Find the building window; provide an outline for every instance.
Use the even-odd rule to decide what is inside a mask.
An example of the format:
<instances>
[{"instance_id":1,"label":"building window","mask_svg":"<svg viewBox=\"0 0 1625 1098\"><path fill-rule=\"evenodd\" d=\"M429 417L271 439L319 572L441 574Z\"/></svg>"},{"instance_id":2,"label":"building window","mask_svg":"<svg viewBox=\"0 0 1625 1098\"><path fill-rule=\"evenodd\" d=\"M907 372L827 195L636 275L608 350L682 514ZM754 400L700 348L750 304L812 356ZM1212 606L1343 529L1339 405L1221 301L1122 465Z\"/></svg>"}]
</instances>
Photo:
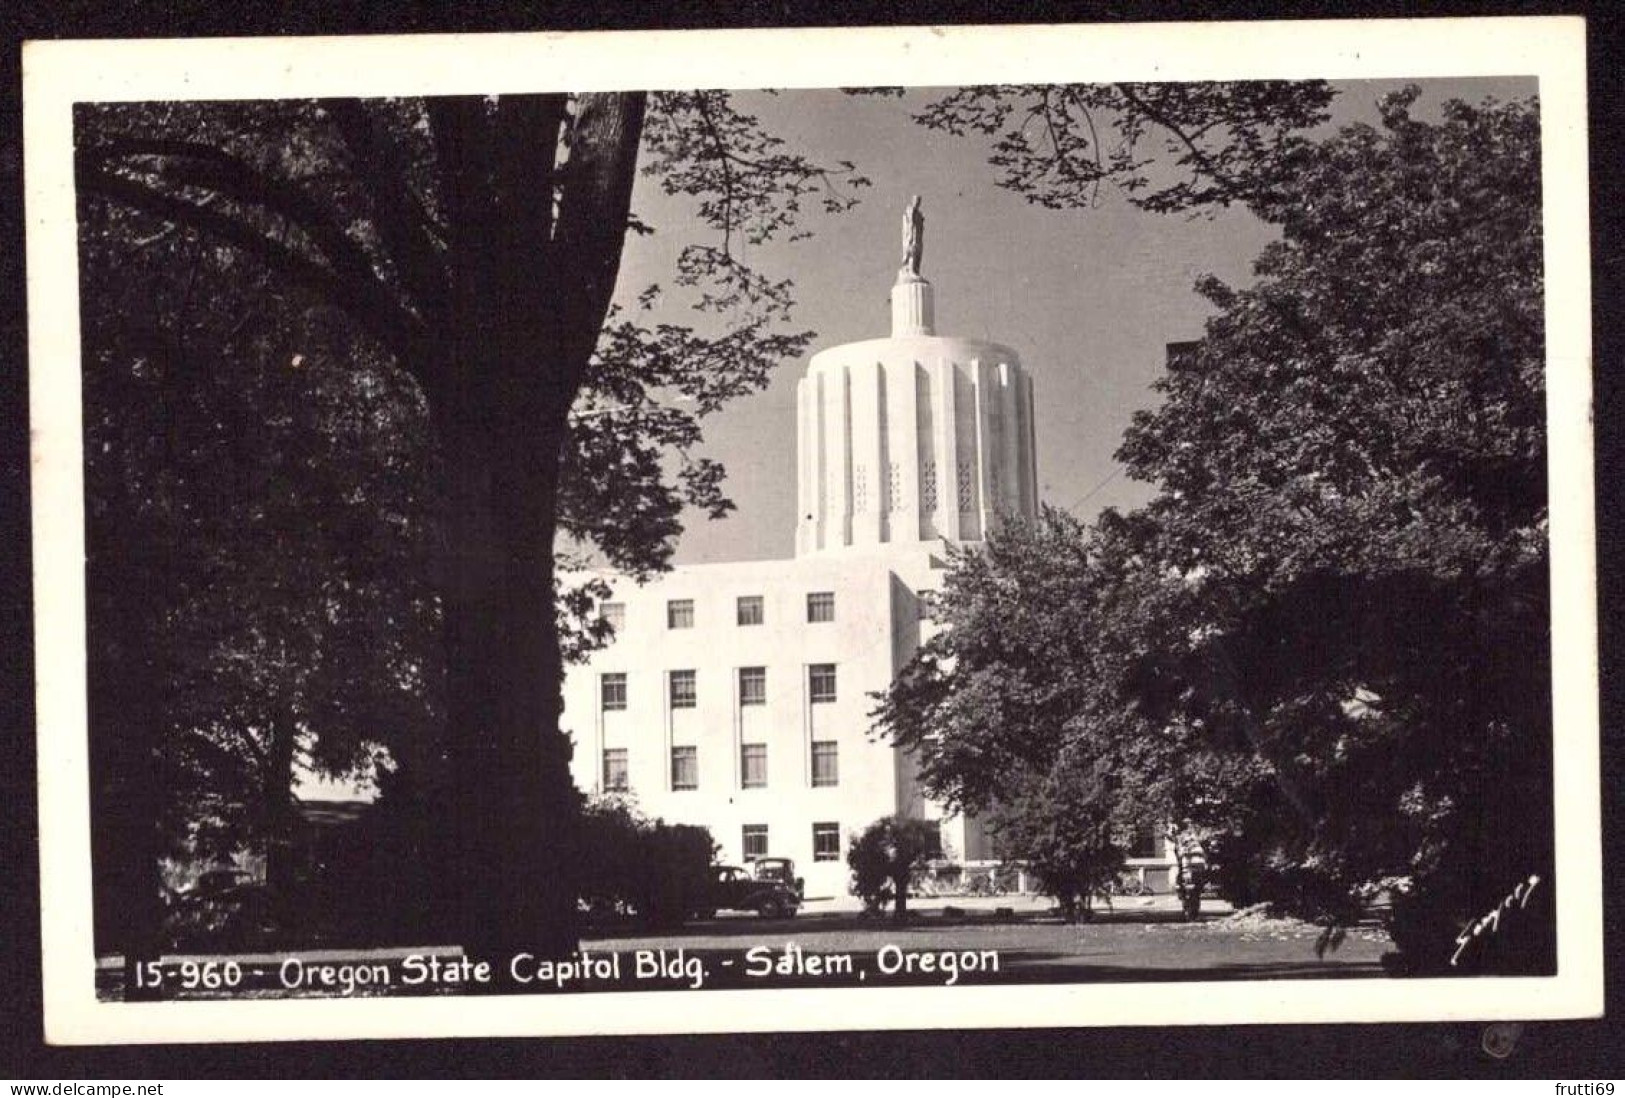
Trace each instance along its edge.
<instances>
[{"instance_id":1,"label":"building window","mask_svg":"<svg viewBox=\"0 0 1625 1098\"><path fill-rule=\"evenodd\" d=\"M817 822L812 825L813 861L837 861L840 857L840 836L838 823L830 822Z\"/></svg>"},{"instance_id":2,"label":"building window","mask_svg":"<svg viewBox=\"0 0 1625 1098\"><path fill-rule=\"evenodd\" d=\"M812 704L834 703L837 699L836 664L814 664L809 666L809 695Z\"/></svg>"},{"instance_id":3,"label":"building window","mask_svg":"<svg viewBox=\"0 0 1625 1098\"><path fill-rule=\"evenodd\" d=\"M624 629L625 621L625 604L620 602L606 602L600 606L600 618L618 634Z\"/></svg>"},{"instance_id":4,"label":"building window","mask_svg":"<svg viewBox=\"0 0 1625 1098\"><path fill-rule=\"evenodd\" d=\"M607 792L625 792L629 787L627 750L623 748L604 749L603 756L603 789Z\"/></svg>"},{"instance_id":5,"label":"building window","mask_svg":"<svg viewBox=\"0 0 1625 1098\"><path fill-rule=\"evenodd\" d=\"M669 629L689 629L694 627L694 604L692 599L667 600L667 616Z\"/></svg>"},{"instance_id":6,"label":"building window","mask_svg":"<svg viewBox=\"0 0 1625 1098\"><path fill-rule=\"evenodd\" d=\"M766 672L764 667L746 667L739 670L739 697L741 706L766 705Z\"/></svg>"},{"instance_id":7,"label":"building window","mask_svg":"<svg viewBox=\"0 0 1625 1098\"><path fill-rule=\"evenodd\" d=\"M751 626L762 625L764 621L764 604L762 596L741 596L737 598L736 611L736 621L738 626Z\"/></svg>"},{"instance_id":8,"label":"building window","mask_svg":"<svg viewBox=\"0 0 1625 1098\"><path fill-rule=\"evenodd\" d=\"M835 597L833 592L814 592L807 595L807 620L812 623L831 622L835 621Z\"/></svg>"},{"instance_id":9,"label":"building window","mask_svg":"<svg viewBox=\"0 0 1625 1098\"><path fill-rule=\"evenodd\" d=\"M694 790L698 788L697 747L691 746L677 746L672 748L671 765L671 782L673 790Z\"/></svg>"},{"instance_id":10,"label":"building window","mask_svg":"<svg viewBox=\"0 0 1625 1098\"><path fill-rule=\"evenodd\" d=\"M936 466L934 461L927 460L922 462L920 471L921 483L921 509L927 512L933 512L937 509L938 501L938 492L936 480Z\"/></svg>"},{"instance_id":11,"label":"building window","mask_svg":"<svg viewBox=\"0 0 1625 1098\"><path fill-rule=\"evenodd\" d=\"M1153 825L1137 825L1131 836L1126 857L1142 859L1149 859L1157 857L1157 828Z\"/></svg>"},{"instance_id":12,"label":"building window","mask_svg":"<svg viewBox=\"0 0 1625 1098\"><path fill-rule=\"evenodd\" d=\"M746 744L741 747L741 771L743 788L765 788L767 784L767 746L763 744Z\"/></svg>"},{"instance_id":13,"label":"building window","mask_svg":"<svg viewBox=\"0 0 1625 1098\"><path fill-rule=\"evenodd\" d=\"M670 705L671 709L684 709L695 708L697 704L696 671L692 670L677 670L670 672L669 683Z\"/></svg>"},{"instance_id":14,"label":"building window","mask_svg":"<svg viewBox=\"0 0 1625 1098\"><path fill-rule=\"evenodd\" d=\"M747 863L768 855L768 826L759 824L748 824L742 826L742 857Z\"/></svg>"},{"instance_id":15,"label":"building window","mask_svg":"<svg viewBox=\"0 0 1625 1098\"><path fill-rule=\"evenodd\" d=\"M739 705L767 705L767 668L739 668Z\"/></svg>"},{"instance_id":16,"label":"building window","mask_svg":"<svg viewBox=\"0 0 1625 1098\"><path fill-rule=\"evenodd\" d=\"M627 682L625 673L607 673L600 676L601 709L605 711L624 711L627 706Z\"/></svg>"},{"instance_id":17,"label":"building window","mask_svg":"<svg viewBox=\"0 0 1625 1098\"><path fill-rule=\"evenodd\" d=\"M836 741L813 741L812 746L812 786L817 787L832 787L838 785L839 776L838 757L838 745Z\"/></svg>"}]
</instances>

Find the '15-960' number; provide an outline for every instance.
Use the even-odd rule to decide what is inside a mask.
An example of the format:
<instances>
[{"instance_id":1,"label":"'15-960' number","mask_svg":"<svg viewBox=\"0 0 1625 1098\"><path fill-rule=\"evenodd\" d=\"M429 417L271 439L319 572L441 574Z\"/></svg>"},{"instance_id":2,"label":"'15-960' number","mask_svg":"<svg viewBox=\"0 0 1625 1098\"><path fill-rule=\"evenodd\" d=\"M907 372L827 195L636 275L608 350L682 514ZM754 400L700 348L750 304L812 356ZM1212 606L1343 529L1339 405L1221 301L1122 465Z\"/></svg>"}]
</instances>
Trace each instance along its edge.
<instances>
[{"instance_id":1,"label":"'15-960' number","mask_svg":"<svg viewBox=\"0 0 1625 1098\"><path fill-rule=\"evenodd\" d=\"M178 981L179 987L185 990L207 990L235 988L243 982L243 972L239 962L227 960L222 962L210 961L206 962L186 961L174 966L171 974ZM166 978L165 968L161 962L155 960L138 963L135 968L135 984L137 988L158 988L164 985Z\"/></svg>"}]
</instances>

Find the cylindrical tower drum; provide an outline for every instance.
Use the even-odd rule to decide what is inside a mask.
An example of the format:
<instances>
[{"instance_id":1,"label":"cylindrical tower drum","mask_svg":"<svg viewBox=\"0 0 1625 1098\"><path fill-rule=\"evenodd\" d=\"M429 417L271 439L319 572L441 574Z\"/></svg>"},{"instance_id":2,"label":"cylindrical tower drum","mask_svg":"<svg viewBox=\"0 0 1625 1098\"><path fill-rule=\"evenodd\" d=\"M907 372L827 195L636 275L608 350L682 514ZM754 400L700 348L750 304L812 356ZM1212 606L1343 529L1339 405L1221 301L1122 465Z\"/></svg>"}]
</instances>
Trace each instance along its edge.
<instances>
[{"instance_id":1,"label":"cylindrical tower drum","mask_svg":"<svg viewBox=\"0 0 1625 1098\"><path fill-rule=\"evenodd\" d=\"M892 290L892 337L840 345L814 355L798 389L798 556L897 545L980 540L1006 516L1032 517L1038 512L1032 386L1015 351L996 343L935 335L931 283L905 270Z\"/></svg>"}]
</instances>

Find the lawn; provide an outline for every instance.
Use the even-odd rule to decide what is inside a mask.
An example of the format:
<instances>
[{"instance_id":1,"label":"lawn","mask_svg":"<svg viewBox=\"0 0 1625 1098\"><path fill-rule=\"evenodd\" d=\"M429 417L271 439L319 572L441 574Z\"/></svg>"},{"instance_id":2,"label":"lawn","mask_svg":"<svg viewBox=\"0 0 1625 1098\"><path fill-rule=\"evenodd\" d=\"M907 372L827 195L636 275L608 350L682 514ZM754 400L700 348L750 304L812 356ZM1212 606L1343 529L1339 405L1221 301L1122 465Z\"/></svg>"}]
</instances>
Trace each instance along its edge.
<instances>
[{"instance_id":1,"label":"lawn","mask_svg":"<svg viewBox=\"0 0 1625 1098\"><path fill-rule=\"evenodd\" d=\"M955 913L930 912L904 923L847 914L803 915L792 919L717 918L661 934L629 932L584 940L583 950L683 952L705 958L713 976L707 986L792 986L808 977L740 979L723 962L757 946L769 951L772 962L795 953L785 947L797 946L803 958L849 956L868 973L863 982L944 983L938 972L879 972L878 955L884 947L915 954L998 952L999 973L964 972L956 982L1087 982L1100 981L1381 977L1380 957L1393 947L1376 927L1354 928L1336 948L1317 955L1318 928L1294 921L1262 918L1246 913L1185 924L1169 911L1112 911L1088 923L1069 924L1043 911L1008 913L1003 919L986 910ZM837 975L818 982L849 983Z\"/></svg>"}]
</instances>

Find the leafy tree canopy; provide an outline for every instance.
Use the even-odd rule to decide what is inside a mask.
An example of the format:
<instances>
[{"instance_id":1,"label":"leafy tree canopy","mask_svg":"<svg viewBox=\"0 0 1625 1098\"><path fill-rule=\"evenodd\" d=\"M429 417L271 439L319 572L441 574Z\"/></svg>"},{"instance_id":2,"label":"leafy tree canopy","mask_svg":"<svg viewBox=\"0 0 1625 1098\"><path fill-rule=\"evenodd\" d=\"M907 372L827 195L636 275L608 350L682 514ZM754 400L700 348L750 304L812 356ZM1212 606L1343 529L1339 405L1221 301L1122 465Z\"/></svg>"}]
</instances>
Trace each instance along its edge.
<instances>
[{"instance_id":1,"label":"leafy tree canopy","mask_svg":"<svg viewBox=\"0 0 1625 1098\"><path fill-rule=\"evenodd\" d=\"M1384 101L1381 126L1352 126L1288 156L1271 212L1283 229L1244 290L1206 280L1200 288L1219 310L1200 342L1177 349L1158 387L1164 403L1135 417L1119 455L1133 474L1160 486L1154 501L1128 516L1108 512L1090 528L1058 513L991 538L984 554L962 554L937 606L949 630L927 644L880 705L882 727L923 754L927 784L974 808L1010 807L1050 768L1087 759L1115 777L1123 803L1213 835L1233 897L1274 899L1307 913L1345 919L1381 889L1395 893L1395 940L1422 967L1443 965L1458 926L1531 872L1550 875L1550 713L1538 116L1534 103L1447 104L1437 124L1412 118L1413 89Z\"/></svg>"},{"instance_id":2,"label":"leafy tree canopy","mask_svg":"<svg viewBox=\"0 0 1625 1098\"><path fill-rule=\"evenodd\" d=\"M158 789L170 854L224 858L285 829L296 765L344 780L370 772L383 749L407 756L428 749L439 708L436 599L429 580L431 485L421 397L404 377L347 335L342 316L293 313L228 249L146 224L122 208L84 204L84 331L92 721L111 733L92 737L99 807L113 810L106 831L125 837L141 828L117 810L119 788L141 782ZM137 733L146 718L161 728L154 742Z\"/></svg>"},{"instance_id":3,"label":"leafy tree canopy","mask_svg":"<svg viewBox=\"0 0 1625 1098\"><path fill-rule=\"evenodd\" d=\"M569 888L540 891L516 865L557 862L573 812L563 745L556 730L559 662L601 639L595 626L559 631L554 615L588 623L593 589L555 590L553 540L559 530L595 545L612 563L639 574L664 566L685 504L722 514L721 467L693 454L701 416L764 383L769 369L812 338L789 327L790 287L744 267L730 242L787 233L799 219L784 203L816 184L837 211L863 181L846 167L827 171L784 149L718 92L681 96L552 95L459 99L82 106L75 137L88 288L87 342L118 378L142 367L133 343L170 340L248 380L234 391L195 371L162 375L219 416L174 417L175 405L122 401L98 380L89 391L111 401L91 414L112 425L104 466L129 474L94 484L142 498L114 518L112 536L142 537L173 583L140 589L115 554L102 553L107 651L150 654L113 677L106 714L156 681L187 682L224 657L243 696L296 695L373 730L392 721L421 764L444 754L457 862L445 886L488 906L460 902L463 940L544 926L569 943ZM346 486L336 416L380 432L372 443L350 443L358 477L377 474L398 431L414 447L402 486L433 486L407 523L418 565L375 571L441 638L428 644L383 612L367 621L397 633L367 647L323 622L333 641L318 650L308 633L324 614L357 615L360 596L297 603L301 633L279 623L302 587L342 576L290 535L302 523L320 528L350 506L388 522L388 498ZM126 774L109 827L159 811L146 790L187 804L175 783L157 783L142 760L174 755L172 729L208 726L211 749L186 764L211 797L223 797L266 746L234 694L189 694L207 712L181 717L177 695L151 696L146 719L92 731L116 739L107 770ZM624 233L649 229L626 209L640 145L669 191L695 195L715 240L694 242L674 278L698 310L692 327L608 314ZM218 478L222 446L274 479L276 445L292 437L293 466L322 483L322 494L270 491L280 537L256 541L253 526L213 519L266 503L266 493L235 497L213 480L185 480L176 507L214 527L181 531L151 499L188 470ZM419 694L445 697L444 740L409 735L388 704L405 666ZM354 762L356 742L298 717L278 739L339 770ZM391 419L361 398L386 374L419 422ZM188 324L227 329L244 317L275 339L192 338ZM191 618L198 635L188 640L172 613L194 587L214 594ZM314 423L323 383L357 390ZM287 786L287 767L264 767L267 790ZM140 447L160 436L172 444L143 465ZM114 854L136 880L146 853ZM401 651L393 674L369 674L376 660ZM356 560L353 536L332 546L348 565ZM304 675L317 665L340 669L324 683ZM143 590L163 614L136 608Z\"/></svg>"},{"instance_id":4,"label":"leafy tree canopy","mask_svg":"<svg viewBox=\"0 0 1625 1098\"><path fill-rule=\"evenodd\" d=\"M86 193L135 211L148 233L179 227L235 249L246 278L278 277L304 291L294 299L312 309L337 303L358 327L422 379L427 370L414 364L452 321L449 221L458 198L440 159L469 156L477 150L449 147L452 107L427 100L328 100L209 104L104 104L80 110L79 182ZM868 181L845 161L828 167L790 151L720 92L653 95L643 136L644 173L658 176L665 192L695 197L699 223L717 236L685 244L673 281L697 311L694 325L643 322L662 287L646 287L633 314L612 310L592 355L566 445L560 521L563 530L595 546L614 565L642 575L669 560L685 504L717 518L729 510L718 463L695 455L702 416L765 384L772 367L803 352L814 334L785 327L793 307L792 286L742 264L737 243L797 233L802 202L816 192L819 210L848 210ZM515 140L545 117L525 96L487 99L478 111L485 142ZM572 101L553 122L560 164L568 162L572 134L587 101ZM656 231L633 214L626 226L636 233ZM480 170L524 172L522 163ZM562 176L553 183L560 201L568 183ZM666 472L671 455L678 457L675 479Z\"/></svg>"},{"instance_id":5,"label":"leafy tree canopy","mask_svg":"<svg viewBox=\"0 0 1625 1098\"><path fill-rule=\"evenodd\" d=\"M1327 121L1334 90L1322 81L1248 81L1193 83L1131 83L968 87L938 97L914 116L922 125L954 135L979 134L993 139L989 161L1001 185L1048 209L1076 209L1094 205L1107 184L1119 188L1133 205L1153 213L1198 212L1241 203L1268 217L1283 201L1281 165L1308 148L1306 132Z\"/></svg>"}]
</instances>

